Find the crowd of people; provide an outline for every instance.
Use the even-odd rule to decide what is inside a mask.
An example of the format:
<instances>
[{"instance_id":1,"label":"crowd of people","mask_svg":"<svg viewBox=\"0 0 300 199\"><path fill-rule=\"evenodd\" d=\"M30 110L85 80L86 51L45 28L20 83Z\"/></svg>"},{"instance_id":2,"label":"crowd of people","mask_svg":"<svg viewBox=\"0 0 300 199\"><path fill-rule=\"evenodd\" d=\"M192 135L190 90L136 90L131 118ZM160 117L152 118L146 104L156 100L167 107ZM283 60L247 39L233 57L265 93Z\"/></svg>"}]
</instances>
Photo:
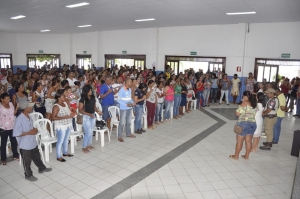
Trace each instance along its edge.
<instances>
[{"instance_id":1,"label":"crowd of people","mask_svg":"<svg viewBox=\"0 0 300 199\"><path fill-rule=\"evenodd\" d=\"M76 66L64 65L61 69L44 67L38 69L22 71L19 67L16 73L2 69L0 76L0 91L1 99L0 110L1 156L2 165L6 165L6 144L9 136L14 159L19 160L18 146L22 157L25 174L25 178L32 181L37 180L32 174L30 166L32 160L38 167L40 172L52 171L42 163L39 153L35 137L38 132L29 116L33 109L54 123L54 129L58 140L56 146L56 157L59 162L66 162L65 158L74 156L68 152L68 142L71 130L76 130L77 115L82 115L82 123L84 134L82 142L82 152L87 153L95 149L92 145L92 138L96 120L95 112L99 114L106 123L109 130L114 128L109 111L109 107L116 106L119 110L118 114L119 126L117 134L119 142L125 142L122 135L124 125L127 138L135 138L137 134L141 134L154 129L159 125L167 123L172 119L179 119L191 112L192 100L197 100L196 107L200 111L206 107L222 105L225 95L225 103L229 105L228 98L231 94L235 105L240 92L242 82L235 73L231 80L225 72L218 69L205 73L201 70L197 71L189 69L176 75L169 65L164 72L158 73L154 70L145 68L144 70L124 66L108 68L81 70ZM294 101L297 100L297 111L295 116L300 116L300 97L299 78L295 78L290 82L286 78L281 85L264 82L258 84L259 90L255 90L257 83L251 72L244 82L246 89L242 95L242 99L236 112L238 119L238 125L243 127L242 133L238 135L235 154L229 157L237 160L245 140L246 144L246 153L243 158L248 159L250 153L258 150L259 139L264 128L267 139L259 149L270 150L273 144L277 144L280 136L281 122L288 108L286 98L288 98L290 111L294 110ZM142 128L143 115L147 113L147 129ZM130 122L133 114L135 118L134 123ZM134 134L131 130L131 125L134 125Z\"/></svg>"}]
</instances>

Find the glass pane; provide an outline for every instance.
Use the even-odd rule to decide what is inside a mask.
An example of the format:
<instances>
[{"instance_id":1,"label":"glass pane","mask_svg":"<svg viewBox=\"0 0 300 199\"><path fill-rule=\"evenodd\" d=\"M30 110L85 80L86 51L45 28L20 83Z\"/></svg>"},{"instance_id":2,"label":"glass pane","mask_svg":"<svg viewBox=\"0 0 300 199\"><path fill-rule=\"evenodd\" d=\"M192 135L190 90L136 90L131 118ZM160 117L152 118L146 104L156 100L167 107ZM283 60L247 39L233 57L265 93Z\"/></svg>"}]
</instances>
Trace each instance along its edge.
<instances>
[{"instance_id":1,"label":"glass pane","mask_svg":"<svg viewBox=\"0 0 300 199\"><path fill-rule=\"evenodd\" d=\"M264 67L262 66L258 66L258 70L257 79L258 82L263 82L263 77Z\"/></svg>"},{"instance_id":2,"label":"glass pane","mask_svg":"<svg viewBox=\"0 0 300 199\"><path fill-rule=\"evenodd\" d=\"M270 82L270 78L271 80L270 75L270 67L269 66L265 66L264 71L264 78L268 81L266 82Z\"/></svg>"},{"instance_id":3,"label":"glass pane","mask_svg":"<svg viewBox=\"0 0 300 199\"><path fill-rule=\"evenodd\" d=\"M276 82L277 77L276 79L277 69L277 67L271 67L271 76L270 74L271 80L272 82Z\"/></svg>"}]
</instances>

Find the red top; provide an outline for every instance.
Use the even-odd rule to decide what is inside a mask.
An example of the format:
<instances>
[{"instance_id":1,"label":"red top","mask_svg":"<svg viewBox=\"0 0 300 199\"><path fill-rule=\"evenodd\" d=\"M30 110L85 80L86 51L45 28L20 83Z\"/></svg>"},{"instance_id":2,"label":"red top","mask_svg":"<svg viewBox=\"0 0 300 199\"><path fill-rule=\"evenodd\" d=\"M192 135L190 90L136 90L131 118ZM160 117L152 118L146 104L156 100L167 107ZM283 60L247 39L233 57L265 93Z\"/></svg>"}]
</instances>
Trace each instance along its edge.
<instances>
[{"instance_id":1,"label":"red top","mask_svg":"<svg viewBox=\"0 0 300 199\"><path fill-rule=\"evenodd\" d=\"M288 94L289 88L288 87L290 86L282 84L280 87L282 92L282 93L287 94Z\"/></svg>"},{"instance_id":2,"label":"red top","mask_svg":"<svg viewBox=\"0 0 300 199\"><path fill-rule=\"evenodd\" d=\"M199 84L199 82L195 85L198 85L199 88L197 89L196 87L196 92L201 91L205 90L204 89L204 85L201 81Z\"/></svg>"}]
</instances>

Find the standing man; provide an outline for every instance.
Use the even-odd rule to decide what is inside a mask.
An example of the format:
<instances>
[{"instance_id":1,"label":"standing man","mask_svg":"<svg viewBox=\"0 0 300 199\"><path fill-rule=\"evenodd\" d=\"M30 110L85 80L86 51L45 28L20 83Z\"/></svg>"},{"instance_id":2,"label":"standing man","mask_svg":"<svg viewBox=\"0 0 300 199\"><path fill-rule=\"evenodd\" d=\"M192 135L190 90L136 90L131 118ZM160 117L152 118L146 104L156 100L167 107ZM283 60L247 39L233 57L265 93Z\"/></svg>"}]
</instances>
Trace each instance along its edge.
<instances>
[{"instance_id":1,"label":"standing man","mask_svg":"<svg viewBox=\"0 0 300 199\"><path fill-rule=\"evenodd\" d=\"M131 95L131 91L132 81L129 77L125 82L125 86L121 88L118 94L118 102L120 105L120 119L118 131L118 141L123 142L125 141L122 138L123 127L126 122L125 128L126 132L126 136L131 138L135 138L136 136L132 134L131 133L131 127L130 129L131 123L131 119L132 117L131 112L132 107L136 105L135 104L132 99Z\"/></svg>"},{"instance_id":2,"label":"standing man","mask_svg":"<svg viewBox=\"0 0 300 199\"><path fill-rule=\"evenodd\" d=\"M231 81L232 88L231 89L231 94L233 97L233 103L236 104L236 100L239 95L239 91L241 86L241 82L237 75L238 74L234 74L234 76L232 80Z\"/></svg>"},{"instance_id":3,"label":"standing man","mask_svg":"<svg viewBox=\"0 0 300 199\"><path fill-rule=\"evenodd\" d=\"M111 85L111 78L110 76L106 76L105 81L105 83L101 86L100 91L100 95L102 108L103 116L102 114L102 119L106 121L107 125L107 126L110 130L111 124L111 119L109 114L108 109L110 106L114 105L114 94L113 89Z\"/></svg>"},{"instance_id":4,"label":"standing man","mask_svg":"<svg viewBox=\"0 0 300 199\"><path fill-rule=\"evenodd\" d=\"M279 107L277 111L277 120L274 126L273 132L274 132L273 136L273 140L272 144L278 144L279 139L281 131L281 125L282 121L285 116L286 106L286 99L284 93L281 92L279 88L276 88L275 91L276 91L276 95L278 99L279 103Z\"/></svg>"},{"instance_id":5,"label":"standing man","mask_svg":"<svg viewBox=\"0 0 300 199\"><path fill-rule=\"evenodd\" d=\"M263 145L265 146L260 146L260 149L263 150L271 150L273 139L273 132L274 126L277 120L277 113L279 105L279 103L277 98L275 95L276 91L274 89L270 88L264 93L266 93L269 99L266 105L262 114L262 115L265 119L264 124L265 133L267 137L267 142L263 142Z\"/></svg>"},{"instance_id":6,"label":"standing man","mask_svg":"<svg viewBox=\"0 0 300 199\"><path fill-rule=\"evenodd\" d=\"M225 94L225 97L226 103L229 107L228 95L229 93L229 89L230 81L227 77L227 74L224 74L223 79L222 78L219 82L220 87L221 85L221 94L219 102L219 105L221 105L224 94Z\"/></svg>"},{"instance_id":7,"label":"standing man","mask_svg":"<svg viewBox=\"0 0 300 199\"><path fill-rule=\"evenodd\" d=\"M112 87L114 91L114 105L120 108L120 106L118 102L117 103L118 98L118 94L119 90L123 87L123 82L122 77L118 76L116 81L117 82L113 84Z\"/></svg>"},{"instance_id":8,"label":"standing man","mask_svg":"<svg viewBox=\"0 0 300 199\"><path fill-rule=\"evenodd\" d=\"M19 146L21 157L22 157L23 165L25 172L25 179L31 181L36 181L39 179L35 177L32 175L31 165L32 160L37 167L38 167L39 171L39 173L48 172L52 170L52 168L47 168L44 164L41 159L40 153L38 148L36 139L36 135L39 131L35 128L33 128L33 122L29 115L32 111L32 107L31 107L29 102L28 101L27 101L20 102L19 108L22 110L21 114L17 117L13 131L13 136L16 137Z\"/></svg>"}]
</instances>

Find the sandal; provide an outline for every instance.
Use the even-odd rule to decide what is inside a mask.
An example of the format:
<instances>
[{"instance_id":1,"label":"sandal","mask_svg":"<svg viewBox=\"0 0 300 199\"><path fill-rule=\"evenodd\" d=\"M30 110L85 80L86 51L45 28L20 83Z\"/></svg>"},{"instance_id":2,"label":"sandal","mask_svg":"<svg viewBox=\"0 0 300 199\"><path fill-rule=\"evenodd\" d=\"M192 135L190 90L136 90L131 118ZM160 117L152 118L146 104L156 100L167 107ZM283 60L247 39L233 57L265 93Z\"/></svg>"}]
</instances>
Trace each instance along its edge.
<instances>
[{"instance_id":1,"label":"sandal","mask_svg":"<svg viewBox=\"0 0 300 199\"><path fill-rule=\"evenodd\" d=\"M15 158L13 159L19 161L19 158Z\"/></svg>"},{"instance_id":2,"label":"sandal","mask_svg":"<svg viewBox=\"0 0 300 199\"><path fill-rule=\"evenodd\" d=\"M235 158L235 155L230 155L229 158L236 160L240 159L239 158Z\"/></svg>"},{"instance_id":3,"label":"sandal","mask_svg":"<svg viewBox=\"0 0 300 199\"><path fill-rule=\"evenodd\" d=\"M6 161L2 161L2 165L6 165Z\"/></svg>"},{"instance_id":4,"label":"sandal","mask_svg":"<svg viewBox=\"0 0 300 199\"><path fill-rule=\"evenodd\" d=\"M136 138L136 136L132 134L130 136L126 136L132 138Z\"/></svg>"},{"instance_id":5,"label":"sandal","mask_svg":"<svg viewBox=\"0 0 300 199\"><path fill-rule=\"evenodd\" d=\"M92 146L87 146L87 149L94 150L96 149Z\"/></svg>"},{"instance_id":6,"label":"sandal","mask_svg":"<svg viewBox=\"0 0 300 199\"><path fill-rule=\"evenodd\" d=\"M64 162L66 162L66 160L62 158L57 158L57 161Z\"/></svg>"},{"instance_id":7,"label":"sandal","mask_svg":"<svg viewBox=\"0 0 300 199\"><path fill-rule=\"evenodd\" d=\"M120 142L124 142L125 141L121 138L118 138L119 143Z\"/></svg>"},{"instance_id":8,"label":"sandal","mask_svg":"<svg viewBox=\"0 0 300 199\"><path fill-rule=\"evenodd\" d=\"M63 154L63 156L72 157L75 155L69 154Z\"/></svg>"},{"instance_id":9,"label":"sandal","mask_svg":"<svg viewBox=\"0 0 300 199\"><path fill-rule=\"evenodd\" d=\"M82 151L85 153L89 153L90 151L86 148L82 148Z\"/></svg>"}]
</instances>

